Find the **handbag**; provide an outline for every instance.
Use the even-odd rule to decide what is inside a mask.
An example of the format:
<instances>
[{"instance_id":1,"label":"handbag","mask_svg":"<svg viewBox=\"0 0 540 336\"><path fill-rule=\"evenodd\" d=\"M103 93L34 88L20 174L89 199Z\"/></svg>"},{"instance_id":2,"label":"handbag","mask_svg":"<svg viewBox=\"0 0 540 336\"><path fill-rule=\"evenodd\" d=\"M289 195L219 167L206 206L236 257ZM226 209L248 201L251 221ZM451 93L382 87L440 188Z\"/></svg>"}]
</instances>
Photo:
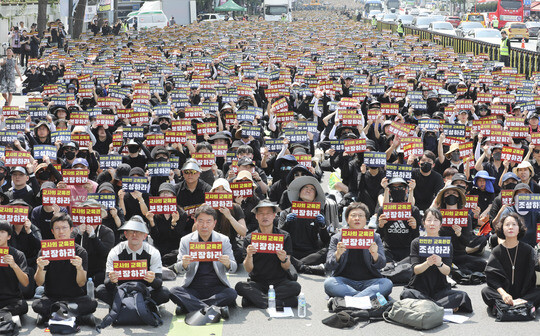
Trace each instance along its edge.
<instances>
[{"instance_id":1,"label":"handbag","mask_svg":"<svg viewBox=\"0 0 540 336\"><path fill-rule=\"evenodd\" d=\"M536 311L534 306L532 303L528 302L517 305L510 306L499 300L495 300L495 314L497 322L516 321L528 321L536 319Z\"/></svg>"},{"instance_id":2,"label":"handbag","mask_svg":"<svg viewBox=\"0 0 540 336\"><path fill-rule=\"evenodd\" d=\"M383 317L385 321L398 325L412 327L418 330L428 330L439 326L443 324L444 309L432 301L428 300L414 299L404 299L395 302L392 307L383 313Z\"/></svg>"}]
</instances>

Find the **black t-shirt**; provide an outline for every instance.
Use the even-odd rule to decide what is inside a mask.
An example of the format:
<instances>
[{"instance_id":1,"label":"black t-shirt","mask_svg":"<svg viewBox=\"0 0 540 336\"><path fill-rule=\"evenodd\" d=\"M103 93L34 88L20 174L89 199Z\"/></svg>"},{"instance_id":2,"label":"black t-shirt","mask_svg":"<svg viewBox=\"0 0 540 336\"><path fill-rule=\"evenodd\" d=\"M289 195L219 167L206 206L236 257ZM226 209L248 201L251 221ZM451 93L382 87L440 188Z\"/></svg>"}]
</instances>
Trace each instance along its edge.
<instances>
[{"instance_id":1,"label":"black t-shirt","mask_svg":"<svg viewBox=\"0 0 540 336\"><path fill-rule=\"evenodd\" d=\"M0 267L0 301L18 298L22 298L22 293L20 289L19 282L15 273L13 269L9 266L5 267ZM27 273L27 265L25 255L20 251L12 247L9 247L9 254L13 256L15 262L23 272Z\"/></svg>"},{"instance_id":2,"label":"black t-shirt","mask_svg":"<svg viewBox=\"0 0 540 336\"><path fill-rule=\"evenodd\" d=\"M412 210L412 215L416 220L416 228L412 229L409 225L408 221L403 220L397 221L387 221L383 228L377 227L377 233L379 233L386 249L403 249L405 248L410 249L410 244L415 238L419 236L419 227L421 223L421 218L420 213L417 207L413 205ZM382 213L384 209L379 208L377 215L377 219Z\"/></svg>"},{"instance_id":3,"label":"black t-shirt","mask_svg":"<svg viewBox=\"0 0 540 336\"><path fill-rule=\"evenodd\" d=\"M280 280L287 278L287 272L281 267L281 262L277 256L277 254L265 253L255 253L253 256L253 269L249 275L250 279L256 282L264 282ZM284 234L284 243L283 248L290 257L292 254L292 242L289 233L280 229L274 228L272 232L274 234ZM251 244L251 233L246 236L244 246L246 247ZM253 231L259 233L261 233L260 229Z\"/></svg>"},{"instance_id":4,"label":"black t-shirt","mask_svg":"<svg viewBox=\"0 0 540 336\"><path fill-rule=\"evenodd\" d=\"M442 176L438 173L434 171L431 171L431 174L427 176L422 175L419 169L414 169L412 174L412 178L416 180L416 187L414 191L414 195L416 203L415 205L421 210L425 210L428 209L436 195L444 186L444 182Z\"/></svg>"},{"instance_id":5,"label":"black t-shirt","mask_svg":"<svg viewBox=\"0 0 540 336\"><path fill-rule=\"evenodd\" d=\"M372 279L372 275L365 271L368 267L365 262L364 257L364 251L361 249L350 249L348 253L347 260L343 270L339 275L346 278L357 281L366 280Z\"/></svg>"},{"instance_id":6,"label":"black t-shirt","mask_svg":"<svg viewBox=\"0 0 540 336\"><path fill-rule=\"evenodd\" d=\"M58 261L51 261L48 266L45 267L46 273L44 286L46 297L57 299L62 298L75 298L85 295L85 290L77 284L76 278L77 272L76 268L71 264L70 260L60 260ZM82 258L82 267L86 272L88 269L88 259L86 250L75 243L75 255Z\"/></svg>"}]
</instances>

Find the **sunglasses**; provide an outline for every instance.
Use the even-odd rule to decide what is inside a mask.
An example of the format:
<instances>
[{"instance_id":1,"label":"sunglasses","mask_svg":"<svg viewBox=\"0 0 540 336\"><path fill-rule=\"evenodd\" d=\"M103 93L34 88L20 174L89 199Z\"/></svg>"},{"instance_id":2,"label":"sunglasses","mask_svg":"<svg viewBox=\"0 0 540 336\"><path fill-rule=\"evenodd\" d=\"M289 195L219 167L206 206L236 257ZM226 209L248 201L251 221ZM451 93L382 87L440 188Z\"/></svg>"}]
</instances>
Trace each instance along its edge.
<instances>
[{"instance_id":1,"label":"sunglasses","mask_svg":"<svg viewBox=\"0 0 540 336\"><path fill-rule=\"evenodd\" d=\"M184 174L193 175L191 174L196 174L199 173L195 170L184 170L183 173Z\"/></svg>"}]
</instances>

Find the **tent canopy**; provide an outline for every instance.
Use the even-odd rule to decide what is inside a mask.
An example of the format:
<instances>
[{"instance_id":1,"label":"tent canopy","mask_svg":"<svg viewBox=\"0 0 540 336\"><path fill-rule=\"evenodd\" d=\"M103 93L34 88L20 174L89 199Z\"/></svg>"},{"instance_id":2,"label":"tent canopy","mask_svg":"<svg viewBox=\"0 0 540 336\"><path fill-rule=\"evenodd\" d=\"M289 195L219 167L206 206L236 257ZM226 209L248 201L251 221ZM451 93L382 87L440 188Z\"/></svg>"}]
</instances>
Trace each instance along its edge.
<instances>
[{"instance_id":1,"label":"tent canopy","mask_svg":"<svg viewBox=\"0 0 540 336\"><path fill-rule=\"evenodd\" d=\"M220 6L215 8L215 11L220 12L239 11L243 12L246 11L246 8L242 7L237 4L232 0L228 0L227 2Z\"/></svg>"}]
</instances>

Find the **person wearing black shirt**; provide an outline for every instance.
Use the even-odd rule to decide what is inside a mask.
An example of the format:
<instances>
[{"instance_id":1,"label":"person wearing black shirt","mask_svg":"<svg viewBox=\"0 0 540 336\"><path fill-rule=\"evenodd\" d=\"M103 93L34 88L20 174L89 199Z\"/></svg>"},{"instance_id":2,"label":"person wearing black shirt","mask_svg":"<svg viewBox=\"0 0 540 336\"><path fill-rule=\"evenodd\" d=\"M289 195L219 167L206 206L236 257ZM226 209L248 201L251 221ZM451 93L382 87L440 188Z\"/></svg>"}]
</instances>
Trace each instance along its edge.
<instances>
[{"instance_id":1,"label":"person wearing black shirt","mask_svg":"<svg viewBox=\"0 0 540 336\"><path fill-rule=\"evenodd\" d=\"M144 169L148 162L148 158L151 158L151 154L149 150L144 145L140 140L136 140L132 139L127 143L128 151L128 155L123 155L122 160L123 163L129 164L131 168L138 167ZM122 145L118 152L121 153L123 148ZM141 148L145 155L140 154Z\"/></svg>"},{"instance_id":2,"label":"person wearing black shirt","mask_svg":"<svg viewBox=\"0 0 540 336\"><path fill-rule=\"evenodd\" d=\"M536 307L540 307L540 289L536 288L536 276L535 269L538 270L538 262L537 255L534 249L526 243L519 241L523 236L526 229L522 219L517 213L511 213L501 218L501 225L498 225L496 230L497 236L505 241L494 248L488 260L485 272L486 273L487 285L481 292L483 300L488 305L491 313L494 309L495 301L501 301L508 305L512 306L519 303L519 299L527 301L531 303Z\"/></svg>"},{"instance_id":3,"label":"person wearing black shirt","mask_svg":"<svg viewBox=\"0 0 540 336\"><path fill-rule=\"evenodd\" d=\"M432 170L432 168L436 159L434 154L429 151L425 151L419 162L420 169L413 169L412 178L416 181L416 185L422 187L418 188L415 188L414 197L416 202L415 205L421 210L425 210L429 208L435 196L444 186L444 182L442 176L438 173Z\"/></svg>"},{"instance_id":4,"label":"person wearing black shirt","mask_svg":"<svg viewBox=\"0 0 540 336\"><path fill-rule=\"evenodd\" d=\"M375 299L377 292L387 297L392 292L392 281L382 276L379 270L383 268L386 264L383 245L379 234L374 234L374 240L371 244L368 249L347 249L342 237L342 231L332 236L326 262L326 270L333 274L324 281L324 289L327 295L331 297L337 297L354 296L359 297L368 296ZM345 213L345 217L348 224L348 229L359 230L365 228L367 220L370 216L368 207L364 203L354 202L349 205Z\"/></svg>"},{"instance_id":5,"label":"person wearing black shirt","mask_svg":"<svg viewBox=\"0 0 540 336\"><path fill-rule=\"evenodd\" d=\"M469 296L464 292L450 289L452 288L445 278L450 274L452 263L452 247L448 256L444 257L434 254L428 257L420 256L420 247L419 238L416 238L411 245L411 260L413 271L413 277L400 295L400 299L412 298L413 299L424 299L431 300L442 307L468 313L472 311L472 305ZM439 210L431 208L426 211L424 218L424 226L428 237L439 237L439 232L442 225L442 215Z\"/></svg>"},{"instance_id":6,"label":"person wearing black shirt","mask_svg":"<svg viewBox=\"0 0 540 336\"><path fill-rule=\"evenodd\" d=\"M40 205L32 209L30 216L30 220L34 226L35 226L40 230L42 239L46 240L55 238L50 228L50 222L54 215L58 215L62 212L67 214L68 213L66 208L58 206L58 204L54 204L52 205ZM40 196L44 189L52 189L57 188L53 182L46 182L42 184L40 194Z\"/></svg>"},{"instance_id":7,"label":"person wearing black shirt","mask_svg":"<svg viewBox=\"0 0 540 336\"><path fill-rule=\"evenodd\" d=\"M148 210L149 195L145 192L144 194L140 191L125 192L127 191L123 189L118 192L118 203L119 207L125 215L125 219L128 220L136 215L140 216L144 216ZM129 177L145 177L145 174L143 168L135 167L130 170Z\"/></svg>"},{"instance_id":8,"label":"person wearing black shirt","mask_svg":"<svg viewBox=\"0 0 540 336\"><path fill-rule=\"evenodd\" d=\"M22 252L12 247L7 246L12 234L12 226L6 221L2 220L0 223L0 250L7 250L7 254L1 256L6 267L0 267L0 282L3 286L0 286L0 310L10 312L13 316L26 314L28 310L27 302L23 298L22 292L20 288L28 286L29 282L29 278L27 274L26 259Z\"/></svg>"},{"instance_id":9,"label":"person wearing black shirt","mask_svg":"<svg viewBox=\"0 0 540 336\"><path fill-rule=\"evenodd\" d=\"M257 253L257 248L252 242L252 233L245 238L244 245L248 247L245 249L246 256L244 262L244 267L249 274L248 280L244 282L238 282L234 288L242 298L242 307L253 305L263 309L268 308L268 297L267 295L270 284L274 286L276 298L276 306L292 307L296 307L298 302L297 297L301 290L301 286L297 281L292 279L291 266L290 257L292 253L292 242L288 233L274 227L273 225L278 209L277 205L267 200L262 200L253 210L260 227L254 233L273 234L279 234L283 235L283 248L273 253Z\"/></svg>"},{"instance_id":10,"label":"person wearing black shirt","mask_svg":"<svg viewBox=\"0 0 540 336\"><path fill-rule=\"evenodd\" d=\"M32 164L28 164L26 168L20 166L14 167L11 173L13 187L9 189L6 193L10 200L22 200L33 207L37 205L36 195L40 191L40 187L38 182L34 174L34 167Z\"/></svg>"},{"instance_id":11,"label":"person wearing black shirt","mask_svg":"<svg viewBox=\"0 0 540 336\"><path fill-rule=\"evenodd\" d=\"M86 250L79 245L75 243L75 256L69 260L61 260L51 261L41 256L37 260L37 270L34 276L37 286L44 286L44 295L39 299L34 300L32 308L38 315L38 326L50 319L51 307L55 302L62 301L76 304L77 308L72 309L71 312L76 316L79 323L95 324L92 314L94 313L97 307L97 301L92 299L86 294L84 289L87 280L88 258ZM62 214L51 219L51 228L55 239L69 239L73 228L73 223L69 215Z\"/></svg>"}]
</instances>

